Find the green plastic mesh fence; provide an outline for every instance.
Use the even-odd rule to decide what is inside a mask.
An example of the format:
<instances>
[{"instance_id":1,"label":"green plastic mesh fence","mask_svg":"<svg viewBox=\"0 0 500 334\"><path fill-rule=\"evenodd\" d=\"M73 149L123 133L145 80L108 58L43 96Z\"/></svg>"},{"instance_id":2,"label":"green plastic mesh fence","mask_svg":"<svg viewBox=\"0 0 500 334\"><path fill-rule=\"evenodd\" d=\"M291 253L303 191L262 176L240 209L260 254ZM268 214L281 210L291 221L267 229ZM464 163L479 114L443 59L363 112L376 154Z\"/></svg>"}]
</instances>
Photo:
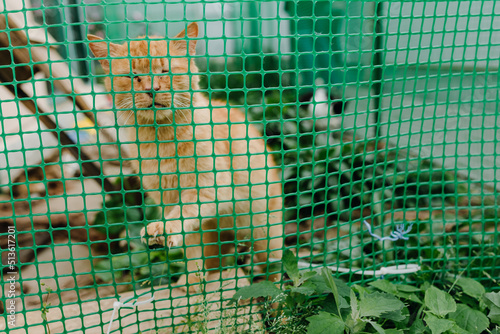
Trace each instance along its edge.
<instances>
[{"instance_id":1,"label":"green plastic mesh fence","mask_svg":"<svg viewBox=\"0 0 500 334\"><path fill-rule=\"evenodd\" d=\"M271 1L1 0L0 27L0 183L2 279L0 331L10 333L169 333L218 331L222 333L261 331L258 305L239 305L228 303L237 288L259 280L284 281L281 252L289 248L299 257L299 268L329 267L337 276L350 283L364 283L382 276L403 282L441 280L454 275L471 277L494 289L500 276L497 190L500 174L499 111L500 5L497 1Z\"/></svg>"}]
</instances>

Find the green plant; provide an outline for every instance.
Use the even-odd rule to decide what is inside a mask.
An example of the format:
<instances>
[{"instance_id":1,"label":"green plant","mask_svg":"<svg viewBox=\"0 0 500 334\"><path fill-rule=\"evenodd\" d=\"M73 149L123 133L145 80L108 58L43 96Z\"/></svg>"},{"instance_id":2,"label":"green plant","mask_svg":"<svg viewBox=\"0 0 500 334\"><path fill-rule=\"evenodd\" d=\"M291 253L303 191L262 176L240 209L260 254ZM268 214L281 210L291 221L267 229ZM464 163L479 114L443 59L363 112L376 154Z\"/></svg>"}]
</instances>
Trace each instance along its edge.
<instances>
[{"instance_id":1,"label":"green plant","mask_svg":"<svg viewBox=\"0 0 500 334\"><path fill-rule=\"evenodd\" d=\"M252 318L251 308L243 308L243 312L241 312L242 308L238 307L228 307L222 303L226 299L223 294L224 289L227 285L223 285L215 292L209 293L205 290L206 282L201 275L201 267L196 275L200 278L198 287L199 297L191 299L191 307L188 315L178 324L173 326L173 328L165 333L194 333L203 334L207 333L218 334L263 334L265 333L260 323L255 323ZM218 322L214 329L210 327L214 322ZM217 303L217 298L220 302L220 308Z\"/></svg>"},{"instance_id":2,"label":"green plant","mask_svg":"<svg viewBox=\"0 0 500 334\"><path fill-rule=\"evenodd\" d=\"M102 281L109 282L115 280L122 283L131 283L139 286L146 285L162 285L177 280L180 274L184 269L184 258L181 249L168 250L168 248L158 249L150 249L141 240L140 231L148 222L157 220L161 218L161 214L157 204L148 197L144 198L143 193L137 184L132 182L130 178L125 178L123 182L124 196L120 194L113 194L104 204L104 210L98 213L93 223L93 228L108 236L110 240L109 256L101 258L95 265L96 274Z\"/></svg>"},{"instance_id":3,"label":"green plant","mask_svg":"<svg viewBox=\"0 0 500 334\"><path fill-rule=\"evenodd\" d=\"M426 281L419 286L392 283L387 280L374 281L365 286L355 285L349 287L339 279L333 278L330 270L324 267L319 271L299 271L296 256L288 249L283 256L284 269L290 279L290 283L284 285L282 289L268 281L257 283L239 290L233 297L233 302L251 298L264 298L268 308L263 316L269 333L305 333L309 334L324 333L427 333L434 334L449 333L464 334L496 333L500 320L500 292L487 292L481 284L473 279L462 277L455 278L449 277L445 281L431 283ZM273 303L279 304L275 309L268 306Z\"/></svg>"},{"instance_id":4,"label":"green plant","mask_svg":"<svg viewBox=\"0 0 500 334\"><path fill-rule=\"evenodd\" d=\"M48 334L51 334L50 326L49 325L47 316L50 310L51 303L48 302L49 297L51 293L52 292L53 292L52 288L48 286L45 286L45 282L44 284L43 282L39 284L43 287L45 287L45 291L47 292L45 301L42 302L41 313L41 317L47 330Z\"/></svg>"}]
</instances>

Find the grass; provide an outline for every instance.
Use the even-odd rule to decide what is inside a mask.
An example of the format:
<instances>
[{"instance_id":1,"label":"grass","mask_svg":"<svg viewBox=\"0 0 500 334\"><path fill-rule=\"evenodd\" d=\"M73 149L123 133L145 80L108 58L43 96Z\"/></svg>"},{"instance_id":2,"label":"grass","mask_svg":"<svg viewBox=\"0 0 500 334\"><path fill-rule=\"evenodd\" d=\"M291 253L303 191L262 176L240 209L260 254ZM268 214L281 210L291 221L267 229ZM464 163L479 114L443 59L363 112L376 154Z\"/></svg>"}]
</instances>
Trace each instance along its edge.
<instances>
[{"instance_id":1,"label":"grass","mask_svg":"<svg viewBox=\"0 0 500 334\"><path fill-rule=\"evenodd\" d=\"M232 307L228 307L223 300L227 299L223 296L224 289L228 286L223 284L218 290L210 293L205 291L206 283L201 273L201 267L197 274L200 279L197 297L190 299L189 304L189 315L182 318L180 322L169 328L158 330L157 333L163 333L167 334L174 333L227 334L265 334L261 321L254 321L255 315L252 311L259 307L257 306L237 305Z\"/></svg>"}]
</instances>

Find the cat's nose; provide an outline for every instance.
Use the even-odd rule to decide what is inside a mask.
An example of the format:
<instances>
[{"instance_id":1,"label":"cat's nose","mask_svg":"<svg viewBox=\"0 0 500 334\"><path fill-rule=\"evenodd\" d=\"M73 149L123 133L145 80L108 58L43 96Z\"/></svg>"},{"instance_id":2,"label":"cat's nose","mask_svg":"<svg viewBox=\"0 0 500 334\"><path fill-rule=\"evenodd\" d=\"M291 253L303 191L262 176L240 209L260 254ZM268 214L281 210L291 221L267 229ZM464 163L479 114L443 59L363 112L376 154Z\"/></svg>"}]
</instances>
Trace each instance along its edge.
<instances>
[{"instance_id":1,"label":"cat's nose","mask_svg":"<svg viewBox=\"0 0 500 334\"><path fill-rule=\"evenodd\" d=\"M153 94L150 87L148 87L150 88L145 91L149 91L146 93L151 97L153 97ZM155 86L153 87L154 91L159 91L160 89L160 87L159 86Z\"/></svg>"},{"instance_id":2,"label":"cat's nose","mask_svg":"<svg viewBox=\"0 0 500 334\"><path fill-rule=\"evenodd\" d=\"M153 87L149 84L147 85L145 85L144 90L148 92L146 93L151 97L153 96L153 92L152 94L151 89L153 88L155 92L160 90L160 86L159 83L154 83Z\"/></svg>"}]
</instances>

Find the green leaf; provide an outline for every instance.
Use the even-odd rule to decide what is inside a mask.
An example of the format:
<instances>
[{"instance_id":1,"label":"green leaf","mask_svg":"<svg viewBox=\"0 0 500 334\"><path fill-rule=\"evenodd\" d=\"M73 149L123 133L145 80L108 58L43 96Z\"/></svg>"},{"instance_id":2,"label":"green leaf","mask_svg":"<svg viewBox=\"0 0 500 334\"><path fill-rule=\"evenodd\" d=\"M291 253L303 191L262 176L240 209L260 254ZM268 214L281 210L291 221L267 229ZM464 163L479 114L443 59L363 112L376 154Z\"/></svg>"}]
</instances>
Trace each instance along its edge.
<instances>
[{"instance_id":1,"label":"green leaf","mask_svg":"<svg viewBox=\"0 0 500 334\"><path fill-rule=\"evenodd\" d=\"M109 236L115 236L119 234L126 226L125 222L124 211L121 209L109 209L105 211L98 212L95 217L94 224L95 228L100 232L105 234Z\"/></svg>"},{"instance_id":2,"label":"green leaf","mask_svg":"<svg viewBox=\"0 0 500 334\"><path fill-rule=\"evenodd\" d=\"M470 334L472 333L468 331L464 329L463 329L456 324L453 324L452 328L449 330L454 334Z\"/></svg>"},{"instance_id":3,"label":"green leaf","mask_svg":"<svg viewBox=\"0 0 500 334\"><path fill-rule=\"evenodd\" d=\"M398 285L395 285L398 291L410 293L413 292L418 292L422 291L418 288L410 285L400 284L396 284Z\"/></svg>"},{"instance_id":4,"label":"green leaf","mask_svg":"<svg viewBox=\"0 0 500 334\"><path fill-rule=\"evenodd\" d=\"M489 312L488 316L492 322L496 324L500 324L500 308L499 308L495 306L490 309L490 314Z\"/></svg>"},{"instance_id":5,"label":"green leaf","mask_svg":"<svg viewBox=\"0 0 500 334\"><path fill-rule=\"evenodd\" d=\"M321 275L315 275L309 278L307 282L313 284L316 290L316 293L320 294L324 294L331 293L331 289L330 288L325 281L324 277ZM333 278L338 290L339 296L344 297L349 297L351 289L346 283L339 279Z\"/></svg>"},{"instance_id":6,"label":"green leaf","mask_svg":"<svg viewBox=\"0 0 500 334\"><path fill-rule=\"evenodd\" d=\"M463 292L468 295L479 300L486 292L484 287L480 283L473 279L464 277L460 277L456 282L456 285L462 288Z\"/></svg>"},{"instance_id":7,"label":"green leaf","mask_svg":"<svg viewBox=\"0 0 500 334\"><path fill-rule=\"evenodd\" d=\"M429 309L433 313L438 316L443 317L447 314L456 311L456 304L451 295L433 286L431 286L425 293L425 304Z\"/></svg>"},{"instance_id":8,"label":"green leaf","mask_svg":"<svg viewBox=\"0 0 500 334\"><path fill-rule=\"evenodd\" d=\"M424 319L426 323L429 327L432 333L433 334L440 334L445 332L451 329L455 323L453 321L445 319L440 319L430 313L426 314L426 315Z\"/></svg>"},{"instance_id":9,"label":"green leaf","mask_svg":"<svg viewBox=\"0 0 500 334\"><path fill-rule=\"evenodd\" d=\"M284 253L282 258L284 269L285 271L288 275L293 281L295 286L299 286L299 276L298 261L296 257L291 250L287 249Z\"/></svg>"},{"instance_id":10,"label":"green leaf","mask_svg":"<svg viewBox=\"0 0 500 334\"><path fill-rule=\"evenodd\" d=\"M350 297L351 289L345 282L340 279L332 277L337 287L338 292L340 297Z\"/></svg>"},{"instance_id":11,"label":"green leaf","mask_svg":"<svg viewBox=\"0 0 500 334\"><path fill-rule=\"evenodd\" d=\"M316 292L313 286L309 285L302 285L302 286L295 287L297 286L291 286L290 289L291 292L298 293L309 296Z\"/></svg>"},{"instance_id":12,"label":"green leaf","mask_svg":"<svg viewBox=\"0 0 500 334\"><path fill-rule=\"evenodd\" d=\"M318 303L315 304L320 305L322 310L328 313L336 314L338 312L336 303L334 298L332 294L330 292L322 301L321 299L317 299Z\"/></svg>"},{"instance_id":13,"label":"green leaf","mask_svg":"<svg viewBox=\"0 0 500 334\"><path fill-rule=\"evenodd\" d=\"M264 281L244 287L238 290L233 296L229 303L237 302L240 298L245 299L261 297L269 297L274 298L278 296L283 293L280 289L275 286L275 284L269 281Z\"/></svg>"},{"instance_id":14,"label":"green leaf","mask_svg":"<svg viewBox=\"0 0 500 334\"><path fill-rule=\"evenodd\" d=\"M404 308L404 304L400 300L394 296L386 293L377 292L373 292L368 294L362 295L361 299L359 302L359 311L360 317L380 317L382 314L392 312L400 312Z\"/></svg>"},{"instance_id":15,"label":"green leaf","mask_svg":"<svg viewBox=\"0 0 500 334\"><path fill-rule=\"evenodd\" d=\"M398 291L397 287L393 284L386 280L378 280L376 281L370 282L369 285L374 287L382 291L390 294L397 295Z\"/></svg>"},{"instance_id":16,"label":"green leaf","mask_svg":"<svg viewBox=\"0 0 500 334\"><path fill-rule=\"evenodd\" d=\"M357 284L355 284L351 287L354 289L359 292L360 297L364 296L366 294L372 293L370 292L372 291L364 287Z\"/></svg>"},{"instance_id":17,"label":"green leaf","mask_svg":"<svg viewBox=\"0 0 500 334\"><path fill-rule=\"evenodd\" d=\"M488 307L495 306L500 308L500 292L489 292L491 293L486 293L483 298Z\"/></svg>"},{"instance_id":18,"label":"green leaf","mask_svg":"<svg viewBox=\"0 0 500 334\"><path fill-rule=\"evenodd\" d=\"M409 330L409 334L420 334L425 333L426 329L426 327L423 322L422 319L418 318L419 319L416 319L412 325Z\"/></svg>"},{"instance_id":19,"label":"green leaf","mask_svg":"<svg viewBox=\"0 0 500 334\"><path fill-rule=\"evenodd\" d=\"M408 318L402 314L401 310L397 310L399 311L394 311L385 313L380 316L382 318L391 320L397 323L403 322L403 321Z\"/></svg>"},{"instance_id":20,"label":"green leaf","mask_svg":"<svg viewBox=\"0 0 500 334\"><path fill-rule=\"evenodd\" d=\"M377 333L381 334L385 334L386 333L384 329L378 324L374 321L368 321L374 328L377 332Z\"/></svg>"},{"instance_id":21,"label":"green leaf","mask_svg":"<svg viewBox=\"0 0 500 334\"><path fill-rule=\"evenodd\" d=\"M317 275L312 277L307 281L313 284L316 288L316 293L321 294L331 293L330 292L330 290L325 281L322 275Z\"/></svg>"},{"instance_id":22,"label":"green leaf","mask_svg":"<svg viewBox=\"0 0 500 334\"><path fill-rule=\"evenodd\" d=\"M161 213L161 207L157 205L155 201L151 198L150 197L146 197L144 203L146 206L144 211L144 215L145 219L149 221L153 221L161 219L162 214Z\"/></svg>"},{"instance_id":23,"label":"green leaf","mask_svg":"<svg viewBox=\"0 0 500 334\"><path fill-rule=\"evenodd\" d=\"M403 334L404 332L403 330L399 329L387 329L385 330L386 334Z\"/></svg>"},{"instance_id":24,"label":"green leaf","mask_svg":"<svg viewBox=\"0 0 500 334\"><path fill-rule=\"evenodd\" d=\"M98 277L105 282L108 282L113 280L113 276L111 272L111 265L109 261L102 260L104 261L102 261L97 262L94 266L94 268Z\"/></svg>"},{"instance_id":25,"label":"green leaf","mask_svg":"<svg viewBox=\"0 0 500 334\"><path fill-rule=\"evenodd\" d=\"M142 213L141 209L137 208L131 208L126 210L126 222L133 222L140 221L142 218Z\"/></svg>"},{"instance_id":26,"label":"green leaf","mask_svg":"<svg viewBox=\"0 0 500 334\"><path fill-rule=\"evenodd\" d=\"M483 299L486 305L490 310L490 312L488 316L493 323L500 324L500 292L492 292L484 294Z\"/></svg>"},{"instance_id":27,"label":"green leaf","mask_svg":"<svg viewBox=\"0 0 500 334\"><path fill-rule=\"evenodd\" d=\"M303 284L305 282L314 276L316 276L317 272L315 271L308 271L301 274L299 281L299 285Z\"/></svg>"},{"instance_id":28,"label":"green leaf","mask_svg":"<svg viewBox=\"0 0 500 334\"><path fill-rule=\"evenodd\" d=\"M337 334L343 334L345 326L344 322L336 315L320 311L318 314L307 318L307 321L309 321L309 324L307 328L307 334L322 334L326 333Z\"/></svg>"},{"instance_id":29,"label":"green leaf","mask_svg":"<svg viewBox=\"0 0 500 334\"><path fill-rule=\"evenodd\" d=\"M323 268L322 269L322 275L326 283L333 295L337 306L338 313L339 317L341 315L340 306L341 303L340 298L337 287L334 281L330 270L325 267Z\"/></svg>"},{"instance_id":30,"label":"green leaf","mask_svg":"<svg viewBox=\"0 0 500 334\"><path fill-rule=\"evenodd\" d=\"M111 257L112 267L115 270L134 270L132 269L148 263L148 257L147 253L143 252L138 252L140 253L135 253L127 254L116 256Z\"/></svg>"},{"instance_id":31,"label":"green leaf","mask_svg":"<svg viewBox=\"0 0 500 334\"><path fill-rule=\"evenodd\" d=\"M140 221L142 217L142 210L138 208L128 208L123 205L121 197L117 196L116 198L113 198L106 202L102 210L95 217L93 224L97 230L110 236L117 236L127 225L127 223Z\"/></svg>"},{"instance_id":32,"label":"green leaf","mask_svg":"<svg viewBox=\"0 0 500 334\"><path fill-rule=\"evenodd\" d=\"M418 298L416 294L412 293L411 294L404 298L405 299L419 304L423 304L423 302Z\"/></svg>"},{"instance_id":33,"label":"green leaf","mask_svg":"<svg viewBox=\"0 0 500 334\"><path fill-rule=\"evenodd\" d=\"M449 319L454 320L458 326L473 334L479 334L483 332L488 327L490 322L486 316L480 311L471 309L469 306L462 304L458 304L456 311L449 314Z\"/></svg>"},{"instance_id":34,"label":"green leaf","mask_svg":"<svg viewBox=\"0 0 500 334\"><path fill-rule=\"evenodd\" d=\"M421 291L420 289L413 287L409 285L402 285L394 284L386 280L378 280L368 284L380 290L398 297L401 299L408 300L421 304L422 302L413 292Z\"/></svg>"},{"instance_id":35,"label":"green leaf","mask_svg":"<svg viewBox=\"0 0 500 334\"><path fill-rule=\"evenodd\" d=\"M351 290L350 297L351 316L355 322L358 318L359 320L359 312L358 301L356 296L353 290Z\"/></svg>"},{"instance_id":36,"label":"green leaf","mask_svg":"<svg viewBox=\"0 0 500 334\"><path fill-rule=\"evenodd\" d=\"M322 269L322 273L321 273L326 284L331 293L333 293L334 296L336 300L337 300L339 296L337 286L333 279L331 271L327 268L325 267L323 268Z\"/></svg>"}]
</instances>

